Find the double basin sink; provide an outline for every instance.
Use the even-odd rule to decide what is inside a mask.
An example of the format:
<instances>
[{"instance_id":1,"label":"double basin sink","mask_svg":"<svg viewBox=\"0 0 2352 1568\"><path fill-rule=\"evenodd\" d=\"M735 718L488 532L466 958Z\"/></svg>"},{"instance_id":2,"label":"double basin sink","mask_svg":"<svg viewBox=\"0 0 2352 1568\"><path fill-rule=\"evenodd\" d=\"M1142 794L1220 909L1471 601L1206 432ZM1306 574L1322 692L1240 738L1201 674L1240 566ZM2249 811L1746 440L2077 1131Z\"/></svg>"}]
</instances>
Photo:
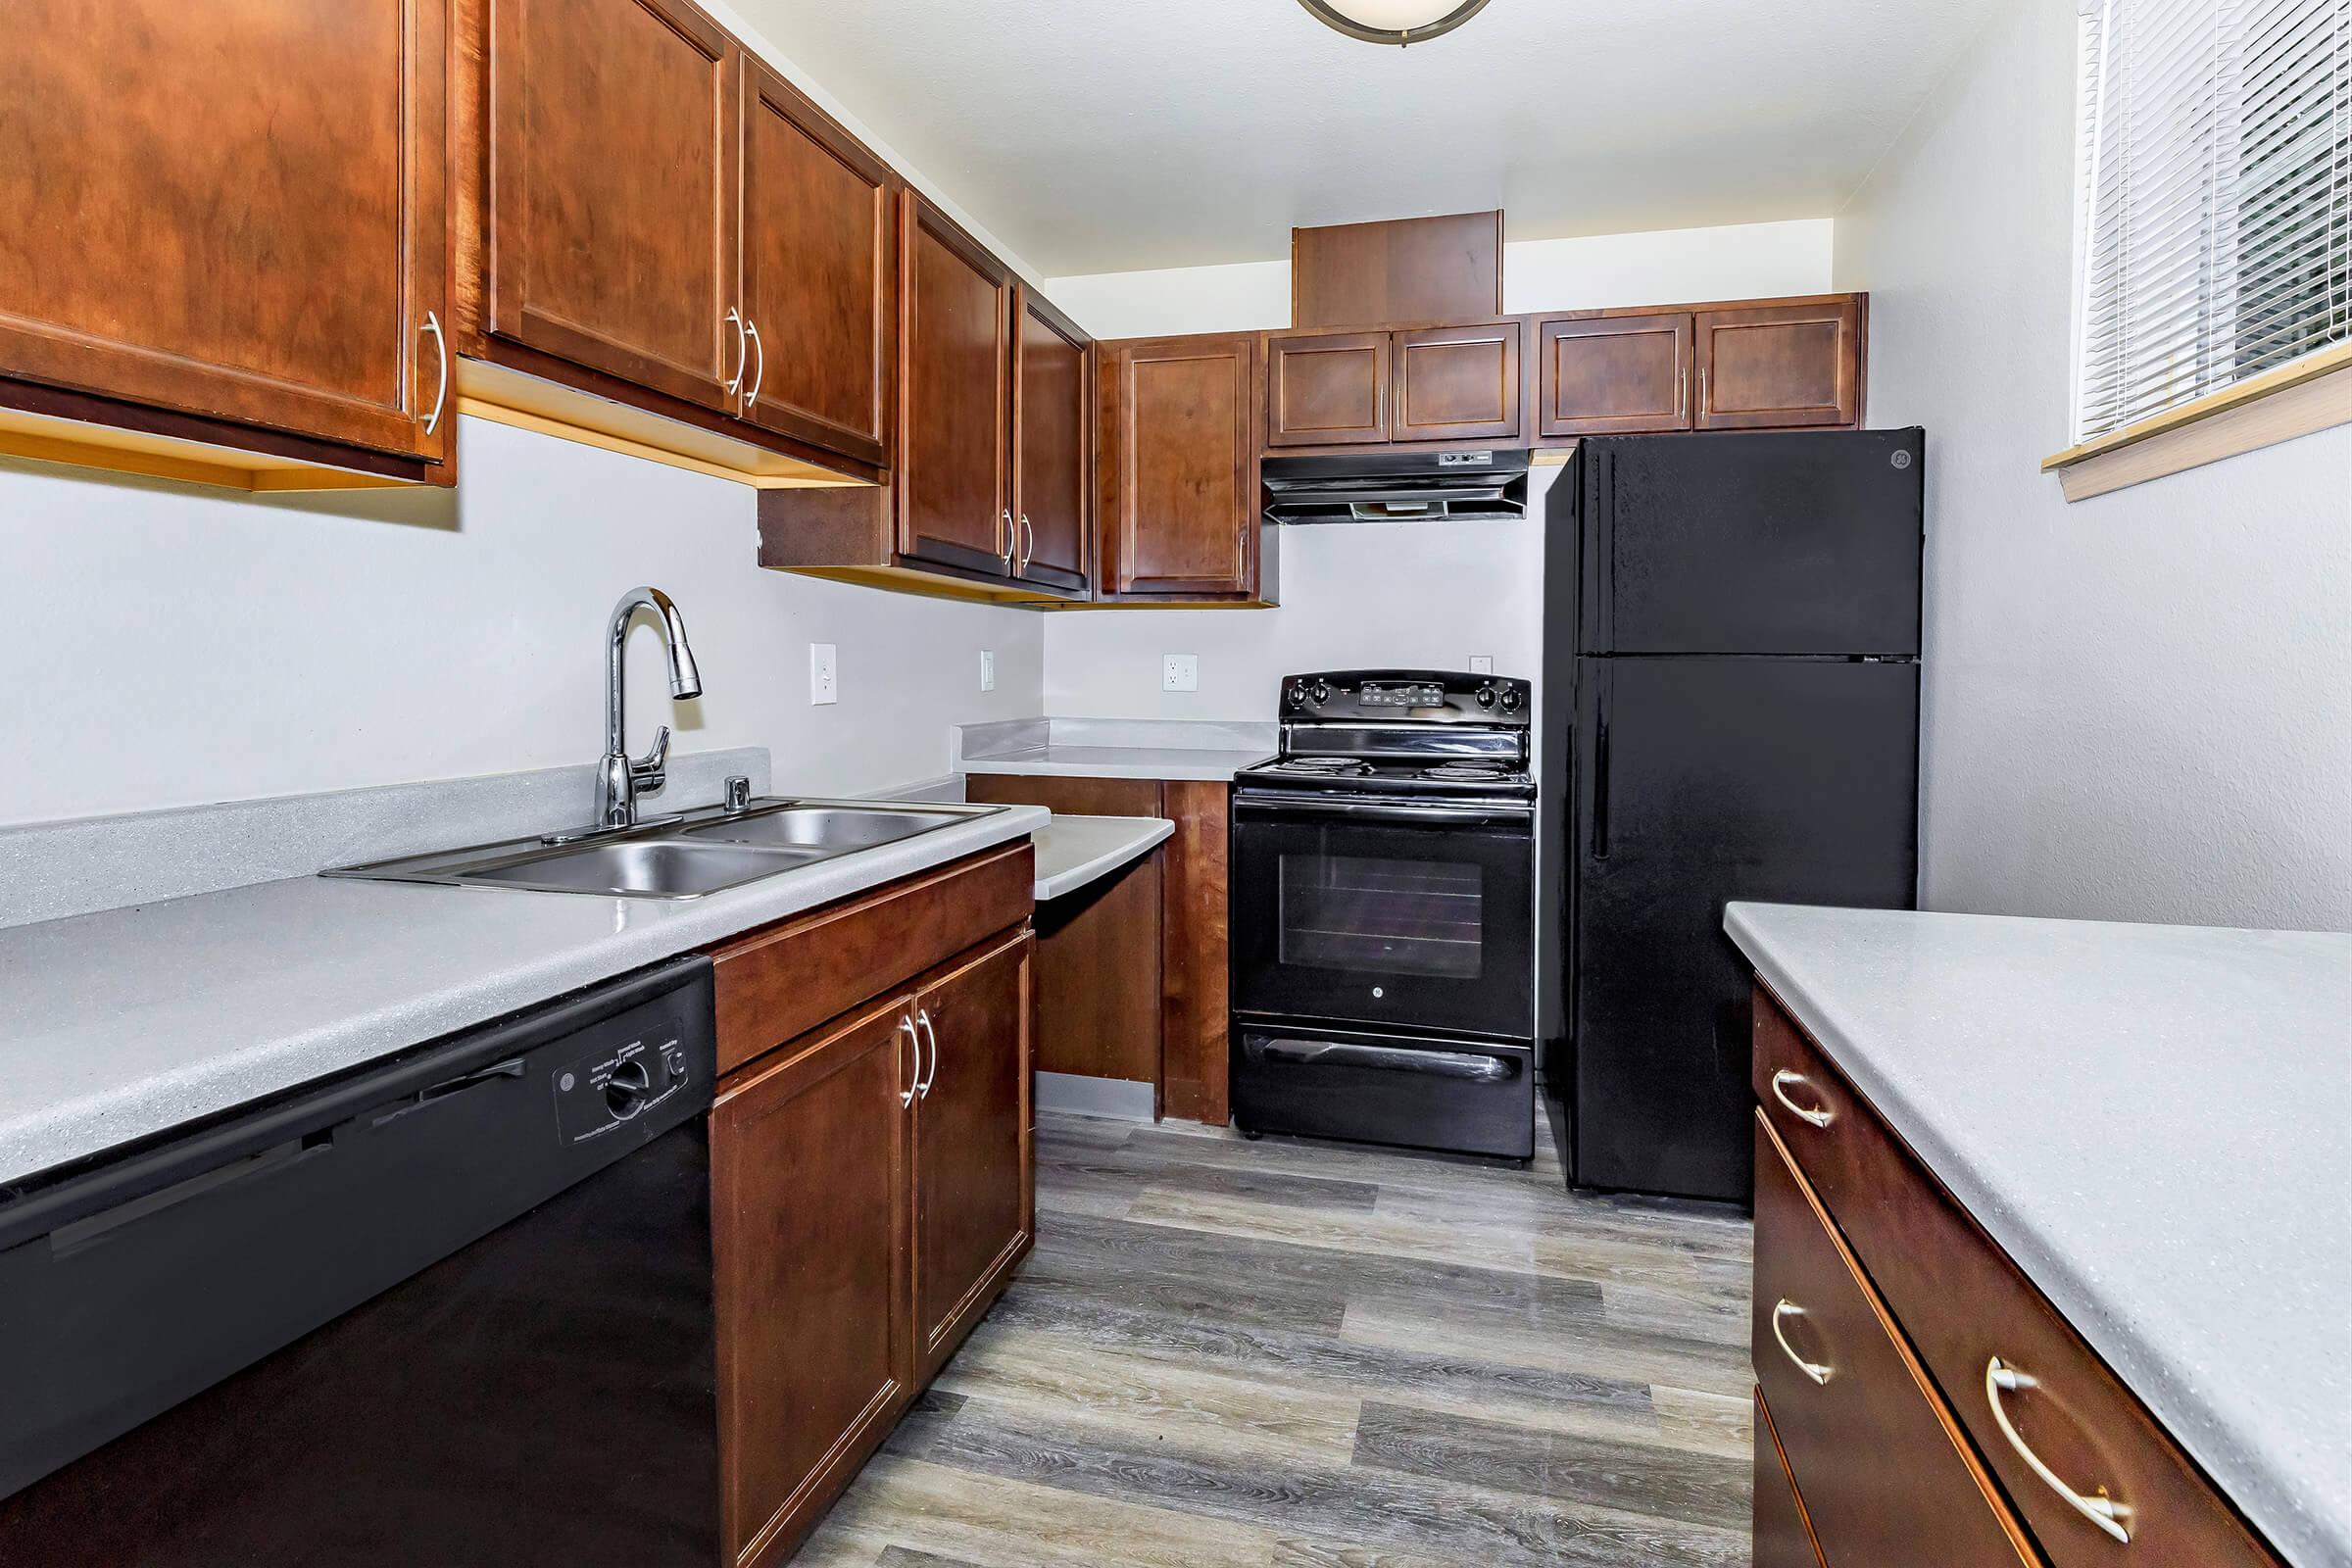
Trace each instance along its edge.
<instances>
[{"instance_id":1,"label":"double basin sink","mask_svg":"<svg viewBox=\"0 0 2352 1568\"><path fill-rule=\"evenodd\" d=\"M483 845L328 870L327 876L649 899L693 899L999 812L1002 807L759 798L734 810L714 806L633 826Z\"/></svg>"}]
</instances>

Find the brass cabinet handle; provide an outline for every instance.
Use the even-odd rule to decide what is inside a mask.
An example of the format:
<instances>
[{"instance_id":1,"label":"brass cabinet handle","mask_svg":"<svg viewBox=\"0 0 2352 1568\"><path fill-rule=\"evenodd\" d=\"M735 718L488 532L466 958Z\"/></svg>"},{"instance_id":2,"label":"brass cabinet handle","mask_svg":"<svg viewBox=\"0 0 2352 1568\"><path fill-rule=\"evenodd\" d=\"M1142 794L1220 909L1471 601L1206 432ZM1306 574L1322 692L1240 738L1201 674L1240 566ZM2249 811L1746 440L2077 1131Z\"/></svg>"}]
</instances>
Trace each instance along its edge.
<instances>
[{"instance_id":1,"label":"brass cabinet handle","mask_svg":"<svg viewBox=\"0 0 2352 1568\"><path fill-rule=\"evenodd\" d=\"M918 1008L917 1019L922 1029L929 1038L930 1046L930 1068L917 1085L917 1093L926 1100L935 1081L940 1061L940 1051L937 1031L926 1009Z\"/></svg>"},{"instance_id":2,"label":"brass cabinet handle","mask_svg":"<svg viewBox=\"0 0 2352 1568\"><path fill-rule=\"evenodd\" d=\"M764 349L762 341L755 323L746 319L744 326L754 358L751 383L744 396L744 412L748 416L756 404L764 375Z\"/></svg>"},{"instance_id":3,"label":"brass cabinet handle","mask_svg":"<svg viewBox=\"0 0 2352 1568\"><path fill-rule=\"evenodd\" d=\"M2103 1494L2085 1496L2062 1481L2022 1439L2007 1417L2002 1398L2004 1393L2029 1391L2038 1386L2037 1380L1995 1355L1987 1363L1984 1386L1987 1404L2003 1438L2032 1470L2034 1474L2072 1508L2118 1543L2129 1544L2132 1537L2122 1520L2127 1511Z\"/></svg>"},{"instance_id":4,"label":"brass cabinet handle","mask_svg":"<svg viewBox=\"0 0 2352 1568\"><path fill-rule=\"evenodd\" d=\"M722 389L730 395L734 394L741 383L744 371L748 368L749 350L743 319L736 309L731 307L725 313L724 322L732 325L734 329L737 364L735 373L724 380Z\"/></svg>"},{"instance_id":5,"label":"brass cabinet handle","mask_svg":"<svg viewBox=\"0 0 2352 1568\"><path fill-rule=\"evenodd\" d=\"M1834 1368L1827 1364L1808 1361L1796 1353L1786 1339L1783 1327L1784 1318L1806 1316L1804 1309L1783 1297L1774 1306L1771 1323L1773 1335L1785 1354L1802 1373L1818 1385L1826 1385L1834 1375Z\"/></svg>"},{"instance_id":6,"label":"brass cabinet handle","mask_svg":"<svg viewBox=\"0 0 2352 1568\"><path fill-rule=\"evenodd\" d=\"M422 423L422 433L428 436L434 433L442 417L449 386L450 368L448 347L446 337L434 312L429 311L420 330L431 333L435 338L438 352L439 377L436 394L430 413Z\"/></svg>"},{"instance_id":7,"label":"brass cabinet handle","mask_svg":"<svg viewBox=\"0 0 2352 1568\"><path fill-rule=\"evenodd\" d=\"M1789 1099L1785 1088L1789 1084L1799 1084L1812 1087L1802 1075L1790 1070L1784 1069L1776 1072L1769 1083L1775 1099L1793 1115L1817 1128L1827 1128L1835 1118L1835 1112L1826 1108L1810 1108L1799 1105Z\"/></svg>"},{"instance_id":8,"label":"brass cabinet handle","mask_svg":"<svg viewBox=\"0 0 2352 1568\"><path fill-rule=\"evenodd\" d=\"M913 1047L913 1068L907 1088L900 1093L902 1107L909 1105L915 1098L921 1079L921 1059L922 1042L913 1022L902 1014L899 1023L899 1029L907 1035Z\"/></svg>"}]
</instances>

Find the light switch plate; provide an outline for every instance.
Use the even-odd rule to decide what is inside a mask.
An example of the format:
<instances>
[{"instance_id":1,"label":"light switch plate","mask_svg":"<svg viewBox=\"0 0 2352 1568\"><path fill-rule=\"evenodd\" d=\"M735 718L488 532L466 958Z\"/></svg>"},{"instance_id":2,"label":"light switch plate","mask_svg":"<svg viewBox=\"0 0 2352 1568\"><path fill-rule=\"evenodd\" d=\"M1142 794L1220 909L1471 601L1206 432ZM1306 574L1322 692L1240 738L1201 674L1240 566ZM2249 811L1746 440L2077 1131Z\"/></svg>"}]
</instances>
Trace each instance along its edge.
<instances>
[{"instance_id":1,"label":"light switch plate","mask_svg":"<svg viewBox=\"0 0 2352 1568\"><path fill-rule=\"evenodd\" d=\"M1190 654L1168 654L1163 656L1162 692L1192 692L1198 690L1198 656Z\"/></svg>"},{"instance_id":2,"label":"light switch plate","mask_svg":"<svg viewBox=\"0 0 2352 1568\"><path fill-rule=\"evenodd\" d=\"M980 654L979 676L979 689L983 692L990 692L996 689L996 662L993 650L983 650Z\"/></svg>"},{"instance_id":3,"label":"light switch plate","mask_svg":"<svg viewBox=\"0 0 2352 1568\"><path fill-rule=\"evenodd\" d=\"M1468 671L1473 674L1490 675L1494 673L1494 660L1492 656L1480 655L1471 655L1468 660Z\"/></svg>"},{"instance_id":4,"label":"light switch plate","mask_svg":"<svg viewBox=\"0 0 2352 1568\"><path fill-rule=\"evenodd\" d=\"M835 644L810 644L809 676L809 701L812 706L832 705L838 702L838 690Z\"/></svg>"}]
</instances>

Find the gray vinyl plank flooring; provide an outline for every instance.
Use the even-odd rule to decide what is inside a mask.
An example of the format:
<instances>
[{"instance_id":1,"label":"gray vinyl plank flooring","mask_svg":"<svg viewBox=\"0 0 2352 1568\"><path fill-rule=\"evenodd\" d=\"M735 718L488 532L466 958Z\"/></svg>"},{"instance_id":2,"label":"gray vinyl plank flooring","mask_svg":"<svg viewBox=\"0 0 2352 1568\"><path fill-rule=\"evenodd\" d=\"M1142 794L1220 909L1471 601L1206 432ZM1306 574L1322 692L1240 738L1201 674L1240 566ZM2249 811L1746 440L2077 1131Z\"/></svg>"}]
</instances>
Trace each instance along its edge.
<instances>
[{"instance_id":1,"label":"gray vinyl plank flooring","mask_svg":"<svg viewBox=\"0 0 2352 1568\"><path fill-rule=\"evenodd\" d=\"M1567 1194L1546 1132L1532 1169L1275 1138L1253 1143L1209 1129L1049 1115L1038 1126L1038 1246L1013 1284L795 1560L806 1568L1737 1568L1748 1563L1748 1223L1712 1206Z\"/></svg>"}]
</instances>

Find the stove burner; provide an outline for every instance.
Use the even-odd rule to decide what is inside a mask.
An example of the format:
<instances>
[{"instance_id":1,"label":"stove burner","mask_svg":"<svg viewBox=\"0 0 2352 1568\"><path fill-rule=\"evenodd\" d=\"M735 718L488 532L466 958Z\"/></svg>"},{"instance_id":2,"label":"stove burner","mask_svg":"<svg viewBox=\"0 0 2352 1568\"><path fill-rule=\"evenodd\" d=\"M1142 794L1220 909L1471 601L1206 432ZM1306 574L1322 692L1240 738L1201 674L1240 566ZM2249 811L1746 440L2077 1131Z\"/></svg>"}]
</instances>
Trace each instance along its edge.
<instances>
[{"instance_id":1,"label":"stove burner","mask_svg":"<svg viewBox=\"0 0 2352 1568\"><path fill-rule=\"evenodd\" d=\"M1323 776L1366 776L1373 770L1368 762L1352 759L1307 757L1284 760L1272 765L1270 770Z\"/></svg>"},{"instance_id":2,"label":"stove burner","mask_svg":"<svg viewBox=\"0 0 2352 1568\"><path fill-rule=\"evenodd\" d=\"M1424 769L1420 776L1434 780L1485 782L1501 780L1510 776L1510 770L1498 764L1462 760L1455 760Z\"/></svg>"}]
</instances>

